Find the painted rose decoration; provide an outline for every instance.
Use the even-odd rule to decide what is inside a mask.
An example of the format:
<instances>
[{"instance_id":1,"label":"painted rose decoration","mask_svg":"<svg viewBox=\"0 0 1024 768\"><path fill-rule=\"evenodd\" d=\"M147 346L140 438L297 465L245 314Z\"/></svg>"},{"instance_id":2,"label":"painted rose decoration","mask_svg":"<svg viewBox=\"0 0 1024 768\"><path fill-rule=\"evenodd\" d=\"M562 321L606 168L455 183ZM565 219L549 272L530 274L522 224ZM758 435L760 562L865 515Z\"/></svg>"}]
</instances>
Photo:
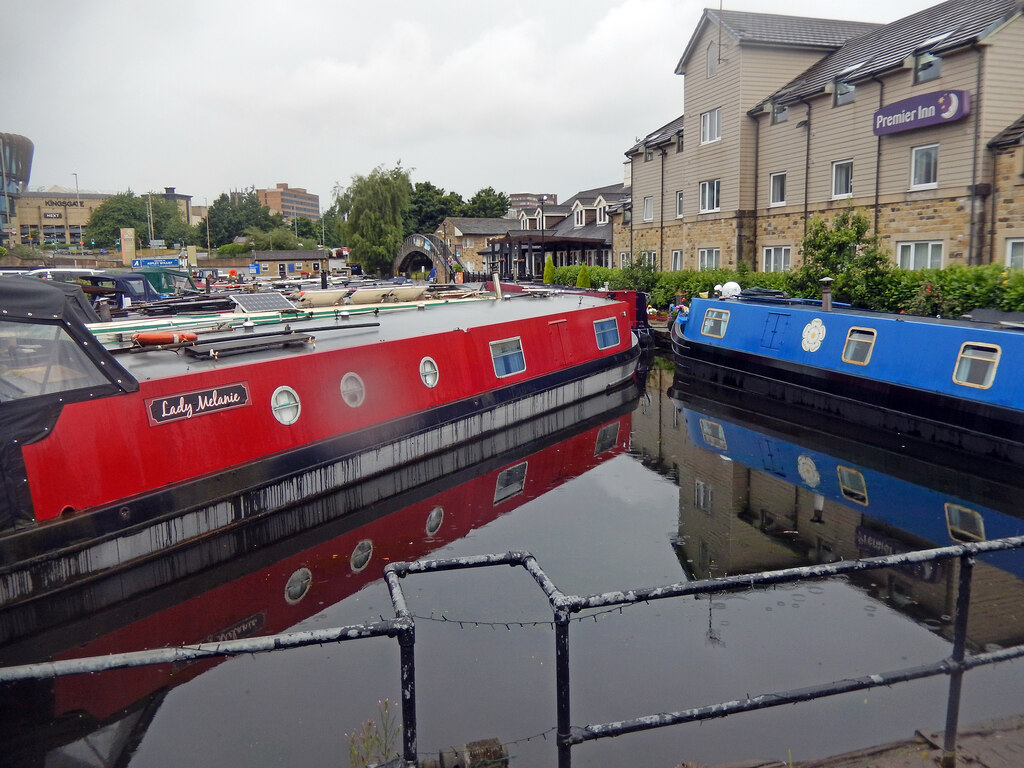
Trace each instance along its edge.
<instances>
[{"instance_id":1,"label":"painted rose decoration","mask_svg":"<svg viewBox=\"0 0 1024 768\"><path fill-rule=\"evenodd\" d=\"M811 352L815 352L819 349L826 334L826 327L819 318L815 318L804 327L802 334L802 348L806 351Z\"/></svg>"},{"instance_id":2,"label":"painted rose decoration","mask_svg":"<svg viewBox=\"0 0 1024 768\"><path fill-rule=\"evenodd\" d=\"M797 463L799 476L808 487L813 488L817 487L820 481L820 476L814 461L808 454L803 454L798 457Z\"/></svg>"}]
</instances>

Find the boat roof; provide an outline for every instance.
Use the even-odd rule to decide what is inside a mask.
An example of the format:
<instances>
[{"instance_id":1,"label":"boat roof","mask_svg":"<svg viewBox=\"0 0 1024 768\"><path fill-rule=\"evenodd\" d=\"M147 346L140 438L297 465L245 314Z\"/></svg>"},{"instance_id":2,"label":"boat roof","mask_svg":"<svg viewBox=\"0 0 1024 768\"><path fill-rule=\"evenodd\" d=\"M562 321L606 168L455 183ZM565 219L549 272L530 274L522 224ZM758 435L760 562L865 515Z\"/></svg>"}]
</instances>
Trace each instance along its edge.
<instances>
[{"instance_id":1,"label":"boat roof","mask_svg":"<svg viewBox=\"0 0 1024 768\"><path fill-rule=\"evenodd\" d=\"M612 306L617 303L601 297L553 292L549 294L522 293L507 294L500 301L492 296L371 305L346 305L306 310L222 313L151 318L133 318L105 323L92 323L88 327L137 380L159 378L204 365L231 366L290 355L407 339L557 314L563 315L580 307ZM131 340L135 332L168 332L185 331L198 334L194 348L177 345L141 348Z\"/></svg>"}]
</instances>

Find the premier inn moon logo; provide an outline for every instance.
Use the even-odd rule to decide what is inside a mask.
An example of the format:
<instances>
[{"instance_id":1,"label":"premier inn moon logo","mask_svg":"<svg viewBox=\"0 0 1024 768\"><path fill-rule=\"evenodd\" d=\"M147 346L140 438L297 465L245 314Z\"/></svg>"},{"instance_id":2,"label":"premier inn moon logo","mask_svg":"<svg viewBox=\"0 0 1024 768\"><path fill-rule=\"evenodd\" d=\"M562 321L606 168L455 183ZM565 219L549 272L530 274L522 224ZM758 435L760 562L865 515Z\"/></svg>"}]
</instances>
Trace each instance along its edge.
<instances>
[{"instance_id":1,"label":"premier inn moon logo","mask_svg":"<svg viewBox=\"0 0 1024 768\"><path fill-rule=\"evenodd\" d=\"M167 397L151 398L146 400L147 415L151 426L173 422L249 405L250 401L247 383L236 383L214 388L172 395Z\"/></svg>"}]
</instances>

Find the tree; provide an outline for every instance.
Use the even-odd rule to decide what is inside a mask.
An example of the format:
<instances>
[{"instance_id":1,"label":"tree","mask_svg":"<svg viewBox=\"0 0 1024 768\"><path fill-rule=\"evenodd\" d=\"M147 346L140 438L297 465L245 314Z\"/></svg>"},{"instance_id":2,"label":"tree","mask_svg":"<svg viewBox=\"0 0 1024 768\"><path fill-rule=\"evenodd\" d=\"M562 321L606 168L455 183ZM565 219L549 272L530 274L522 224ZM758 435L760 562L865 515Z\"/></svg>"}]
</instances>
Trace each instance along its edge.
<instances>
[{"instance_id":1,"label":"tree","mask_svg":"<svg viewBox=\"0 0 1024 768\"><path fill-rule=\"evenodd\" d=\"M820 217L811 216L802 245L804 264L790 276L789 286L792 293L805 296L821 296L821 278L831 277L834 300L874 309L883 309L886 296L886 285L893 268L891 258L879 247L877 235L868 235L870 223L867 217L855 209L844 209L835 216L831 223Z\"/></svg>"},{"instance_id":2,"label":"tree","mask_svg":"<svg viewBox=\"0 0 1024 768\"><path fill-rule=\"evenodd\" d=\"M510 203L508 196L497 192L491 187L486 187L476 192L465 205L461 215L470 218L502 218L507 215Z\"/></svg>"},{"instance_id":3,"label":"tree","mask_svg":"<svg viewBox=\"0 0 1024 768\"><path fill-rule=\"evenodd\" d=\"M449 193L429 182L416 182L411 193L405 224L405 236L416 233L427 234L433 233L446 217L461 215L465 205L461 195L454 192Z\"/></svg>"},{"instance_id":4,"label":"tree","mask_svg":"<svg viewBox=\"0 0 1024 768\"><path fill-rule=\"evenodd\" d=\"M274 217L268 207L260 204L254 187L241 193L223 193L209 206L208 215L211 242L214 246L228 244L238 237L245 236L248 230L254 227L267 233L276 226L280 226L282 221L280 216ZM200 227L205 232L206 227Z\"/></svg>"},{"instance_id":5,"label":"tree","mask_svg":"<svg viewBox=\"0 0 1024 768\"><path fill-rule=\"evenodd\" d=\"M548 255L546 258L543 274L543 284L551 284L554 282L555 268L553 262L552 256Z\"/></svg>"},{"instance_id":6,"label":"tree","mask_svg":"<svg viewBox=\"0 0 1024 768\"><path fill-rule=\"evenodd\" d=\"M368 176L354 176L349 187L335 190L339 212L343 217L342 236L350 251L350 260L362 266L366 273L379 273L388 272L405 236L405 218L412 190L408 171L399 164L389 171L378 165Z\"/></svg>"}]
</instances>

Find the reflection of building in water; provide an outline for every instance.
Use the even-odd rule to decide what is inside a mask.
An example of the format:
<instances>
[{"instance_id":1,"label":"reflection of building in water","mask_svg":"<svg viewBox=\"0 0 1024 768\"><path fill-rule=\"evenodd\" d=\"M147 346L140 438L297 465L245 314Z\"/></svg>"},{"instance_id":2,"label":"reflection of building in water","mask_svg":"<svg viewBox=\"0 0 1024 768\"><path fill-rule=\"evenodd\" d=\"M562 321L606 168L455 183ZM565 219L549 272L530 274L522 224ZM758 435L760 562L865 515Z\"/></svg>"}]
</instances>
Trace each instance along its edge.
<instances>
[{"instance_id":1,"label":"reflection of building in water","mask_svg":"<svg viewBox=\"0 0 1024 768\"><path fill-rule=\"evenodd\" d=\"M673 380L673 372L656 366L650 369L646 379L645 393L633 415L633 428L631 450L639 456L644 465L665 476L676 479L679 472L679 457L689 443L685 433L685 426L682 416L665 394Z\"/></svg>"},{"instance_id":2,"label":"reflection of building in water","mask_svg":"<svg viewBox=\"0 0 1024 768\"><path fill-rule=\"evenodd\" d=\"M921 476L896 477L869 467L862 451L853 462L759 431L730 412L730 420L687 409L683 413L690 443L680 454L679 545L689 572L697 579L825 562L878 556L1024 534L1024 520L959 495L968 487L989 504L1008 493L956 478L957 494L930 489ZM1024 635L1024 552L1008 552L987 556L975 564L968 628L969 641L974 648L1018 643ZM958 559L872 571L850 577L871 595L946 636L950 636L959 571ZM902 471L884 455L874 454L887 471ZM846 444L836 438L826 448L839 454Z\"/></svg>"}]
</instances>

